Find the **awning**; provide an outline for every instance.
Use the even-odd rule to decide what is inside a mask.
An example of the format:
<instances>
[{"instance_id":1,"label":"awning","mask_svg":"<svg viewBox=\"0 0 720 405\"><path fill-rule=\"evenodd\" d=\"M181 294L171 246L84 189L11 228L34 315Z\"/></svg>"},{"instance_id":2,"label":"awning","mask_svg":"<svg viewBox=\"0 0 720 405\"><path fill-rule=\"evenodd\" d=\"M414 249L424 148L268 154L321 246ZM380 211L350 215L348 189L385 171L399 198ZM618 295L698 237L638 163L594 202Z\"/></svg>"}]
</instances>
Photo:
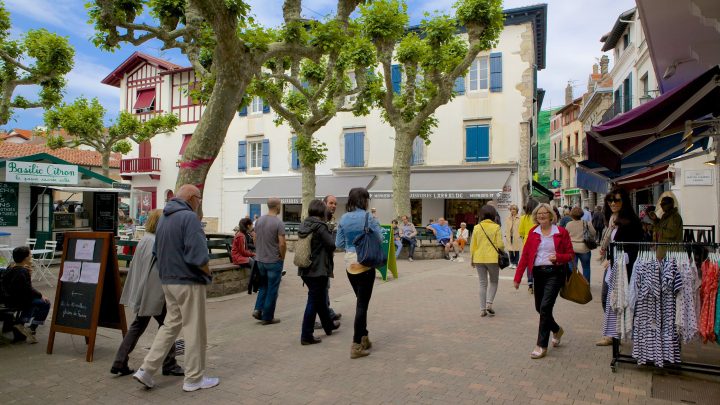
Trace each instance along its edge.
<instances>
[{"instance_id":1,"label":"awning","mask_svg":"<svg viewBox=\"0 0 720 405\"><path fill-rule=\"evenodd\" d=\"M627 112L599 126L594 126L588 133L588 160L596 163L616 173L620 173L625 165L627 169L627 160L634 157L635 163L646 162L646 164L634 166L636 171L653 164L662 163L686 153L683 137L685 130L685 122L689 120L699 120L709 116L720 114L720 64L707 71L693 80ZM702 136L708 128L696 128L693 132L692 149L707 148L707 138Z\"/></svg>"},{"instance_id":2,"label":"awning","mask_svg":"<svg viewBox=\"0 0 720 405\"><path fill-rule=\"evenodd\" d=\"M441 172L411 173L410 182L410 199L493 199L498 197L511 174L511 170L489 170L487 171L459 172ZM378 177L369 190L371 199L393 199L393 182L392 175L386 174Z\"/></svg>"},{"instance_id":3,"label":"awning","mask_svg":"<svg viewBox=\"0 0 720 405\"><path fill-rule=\"evenodd\" d=\"M673 180L674 174L670 169L668 165L644 171L617 181L616 184L627 190L633 190L645 188L654 184L662 183L669 180Z\"/></svg>"},{"instance_id":4,"label":"awning","mask_svg":"<svg viewBox=\"0 0 720 405\"><path fill-rule=\"evenodd\" d=\"M576 167L576 181L577 187L591 191L601 194L605 194L609 191L608 188L608 180L603 177L586 170L581 167Z\"/></svg>"},{"instance_id":5,"label":"awning","mask_svg":"<svg viewBox=\"0 0 720 405\"><path fill-rule=\"evenodd\" d=\"M96 192L117 193L123 195L130 195L132 191L123 189L115 188L104 188L82 187L76 187L54 186L51 185L47 187L55 190L64 192L73 193Z\"/></svg>"},{"instance_id":6,"label":"awning","mask_svg":"<svg viewBox=\"0 0 720 405\"><path fill-rule=\"evenodd\" d=\"M139 91L137 97L136 101L133 108L135 110L148 108L152 105L155 98L155 89L149 90Z\"/></svg>"},{"instance_id":7,"label":"awning","mask_svg":"<svg viewBox=\"0 0 720 405\"><path fill-rule=\"evenodd\" d=\"M551 200L554 199L554 192L551 191L534 180L533 179L532 184L534 192L536 190L542 194L546 196Z\"/></svg>"},{"instance_id":8,"label":"awning","mask_svg":"<svg viewBox=\"0 0 720 405\"><path fill-rule=\"evenodd\" d=\"M280 199L283 204L302 204L302 193L301 176L288 176L286 177L263 178L251 189L245 194L244 203L254 204L265 203L269 198L276 197ZM367 188L375 176L316 176L316 198L322 198L328 195L333 195L339 198L347 197L351 188L362 187Z\"/></svg>"}]
</instances>

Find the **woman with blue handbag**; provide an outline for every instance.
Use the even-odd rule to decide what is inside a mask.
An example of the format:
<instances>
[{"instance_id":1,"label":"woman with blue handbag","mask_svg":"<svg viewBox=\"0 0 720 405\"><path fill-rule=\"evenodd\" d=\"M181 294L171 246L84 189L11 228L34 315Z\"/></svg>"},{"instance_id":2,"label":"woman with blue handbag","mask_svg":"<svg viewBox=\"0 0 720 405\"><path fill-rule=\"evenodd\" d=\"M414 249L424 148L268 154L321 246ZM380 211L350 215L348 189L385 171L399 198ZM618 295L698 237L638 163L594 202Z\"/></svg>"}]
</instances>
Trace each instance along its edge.
<instances>
[{"instance_id":1,"label":"woman with blue handbag","mask_svg":"<svg viewBox=\"0 0 720 405\"><path fill-rule=\"evenodd\" d=\"M335 245L345 250L344 260L349 281L357 298L353 342L351 348L351 359L368 356L372 344L368 338L367 323L367 313L375 280L375 269L382 264L382 231L377 221L368 211L369 194L366 188L354 188L350 190L346 207L346 212L339 220Z\"/></svg>"}]
</instances>

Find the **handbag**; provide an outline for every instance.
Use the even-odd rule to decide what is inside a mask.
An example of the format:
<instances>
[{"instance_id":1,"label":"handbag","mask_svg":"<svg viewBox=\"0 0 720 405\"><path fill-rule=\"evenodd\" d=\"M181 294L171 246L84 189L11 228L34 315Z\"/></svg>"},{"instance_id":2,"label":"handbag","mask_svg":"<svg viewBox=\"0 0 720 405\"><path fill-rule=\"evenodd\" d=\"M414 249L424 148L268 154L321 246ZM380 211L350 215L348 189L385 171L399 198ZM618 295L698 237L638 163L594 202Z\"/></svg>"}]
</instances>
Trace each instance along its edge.
<instances>
[{"instance_id":1,"label":"handbag","mask_svg":"<svg viewBox=\"0 0 720 405\"><path fill-rule=\"evenodd\" d=\"M302 238L298 238L298 239L295 245L295 253L293 261L294 265L303 268L309 267L312 263L312 256L311 258L313 233L311 233Z\"/></svg>"},{"instance_id":2,"label":"handbag","mask_svg":"<svg viewBox=\"0 0 720 405\"><path fill-rule=\"evenodd\" d=\"M480 225L481 229L487 238L490 243L496 251L498 255L498 259L497 263L500 269L504 269L510 265L510 259L508 254L503 250L497 248L487 234L482 225Z\"/></svg>"},{"instance_id":3,"label":"handbag","mask_svg":"<svg viewBox=\"0 0 720 405\"><path fill-rule=\"evenodd\" d=\"M375 231L368 227L368 219L371 214L367 214L364 227L363 232L353 240L353 245L355 246L357 257L357 262L362 265L371 268L379 268L387 262L387 257L386 253L382 248L382 239L381 235L376 235Z\"/></svg>"},{"instance_id":4,"label":"handbag","mask_svg":"<svg viewBox=\"0 0 720 405\"><path fill-rule=\"evenodd\" d=\"M591 250L596 249L598 245L594 237L590 234L588 226L586 221L583 221L583 242L587 247L587 248Z\"/></svg>"},{"instance_id":5,"label":"handbag","mask_svg":"<svg viewBox=\"0 0 720 405\"><path fill-rule=\"evenodd\" d=\"M571 264L571 270L566 278L564 286L560 289L560 296L565 299L580 304L586 304L592 300L592 295L589 283L579 271L575 265Z\"/></svg>"}]
</instances>

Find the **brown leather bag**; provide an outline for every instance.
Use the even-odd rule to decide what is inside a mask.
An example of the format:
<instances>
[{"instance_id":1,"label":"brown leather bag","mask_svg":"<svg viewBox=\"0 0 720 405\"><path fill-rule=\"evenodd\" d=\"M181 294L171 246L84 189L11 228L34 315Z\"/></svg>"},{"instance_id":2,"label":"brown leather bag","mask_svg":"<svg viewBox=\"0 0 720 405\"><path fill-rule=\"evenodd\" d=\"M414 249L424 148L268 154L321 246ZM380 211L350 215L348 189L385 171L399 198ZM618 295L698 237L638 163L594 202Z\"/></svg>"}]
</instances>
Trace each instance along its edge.
<instances>
[{"instance_id":1,"label":"brown leather bag","mask_svg":"<svg viewBox=\"0 0 720 405\"><path fill-rule=\"evenodd\" d=\"M579 271L574 264L570 263L572 269L566 279L566 281L560 292L560 296L565 299L580 304L586 304L592 300L592 295L589 283Z\"/></svg>"}]
</instances>

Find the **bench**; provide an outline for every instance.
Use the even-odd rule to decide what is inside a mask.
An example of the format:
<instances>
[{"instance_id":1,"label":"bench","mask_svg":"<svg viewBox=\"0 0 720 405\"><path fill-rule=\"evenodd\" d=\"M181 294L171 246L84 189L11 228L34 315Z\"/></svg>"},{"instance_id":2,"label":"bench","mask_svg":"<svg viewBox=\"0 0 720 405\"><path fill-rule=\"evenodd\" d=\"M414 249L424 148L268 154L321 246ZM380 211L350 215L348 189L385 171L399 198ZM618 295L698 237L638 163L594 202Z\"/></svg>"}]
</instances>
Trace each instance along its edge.
<instances>
[{"instance_id":1,"label":"bench","mask_svg":"<svg viewBox=\"0 0 720 405\"><path fill-rule=\"evenodd\" d=\"M22 312L22 310L18 308L12 308L7 306L3 303L0 303L0 323L2 323L2 330L0 331L0 335L11 332L13 333L14 340L23 339L17 331L13 327L17 324L21 323L20 317Z\"/></svg>"},{"instance_id":2,"label":"bench","mask_svg":"<svg viewBox=\"0 0 720 405\"><path fill-rule=\"evenodd\" d=\"M126 261L125 267L129 267L130 262L135 252L135 250L139 241L135 240L126 240L120 239L116 240L116 244L120 253L118 253L118 261ZM124 247L130 247L127 249Z\"/></svg>"},{"instance_id":3,"label":"bench","mask_svg":"<svg viewBox=\"0 0 720 405\"><path fill-rule=\"evenodd\" d=\"M290 223L285 223L285 232L286 236L293 235L297 235L300 225L300 223L296 223L292 222Z\"/></svg>"}]
</instances>

